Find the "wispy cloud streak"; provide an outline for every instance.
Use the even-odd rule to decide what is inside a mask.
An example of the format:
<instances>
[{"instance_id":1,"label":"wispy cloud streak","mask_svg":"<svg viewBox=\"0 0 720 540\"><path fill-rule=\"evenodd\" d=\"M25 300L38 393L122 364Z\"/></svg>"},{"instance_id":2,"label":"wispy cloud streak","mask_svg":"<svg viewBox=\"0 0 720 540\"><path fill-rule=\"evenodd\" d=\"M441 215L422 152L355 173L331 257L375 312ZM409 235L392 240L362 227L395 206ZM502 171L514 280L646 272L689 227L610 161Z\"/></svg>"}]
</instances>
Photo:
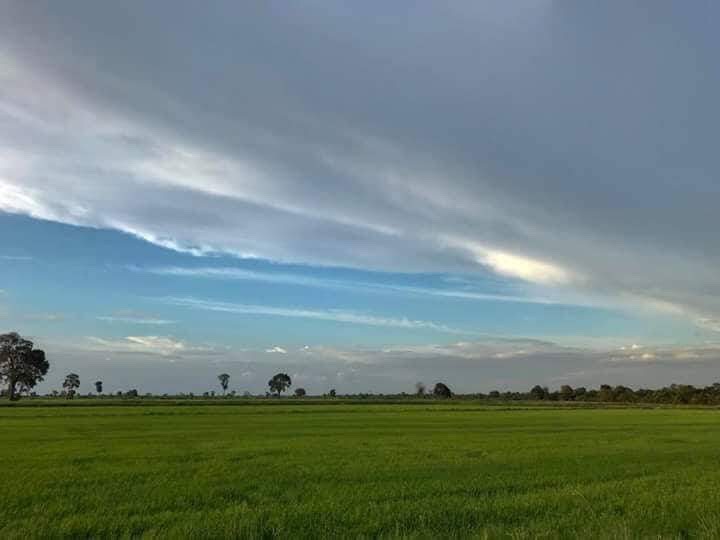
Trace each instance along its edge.
<instances>
[{"instance_id":1,"label":"wispy cloud streak","mask_svg":"<svg viewBox=\"0 0 720 540\"><path fill-rule=\"evenodd\" d=\"M152 318L132 317L126 316L99 316L96 320L113 323L122 323L146 325L171 325L176 323L176 321L172 320Z\"/></svg>"},{"instance_id":2,"label":"wispy cloud streak","mask_svg":"<svg viewBox=\"0 0 720 540\"><path fill-rule=\"evenodd\" d=\"M261 272L231 267L162 267L144 268L133 266L132 270L159 275L227 280L250 281L310 287L352 290L366 292L432 296L470 300L538 304L565 304L565 302L557 301L549 298L488 293L465 290L419 287L387 283L375 283L364 281L355 281L319 278L297 274L266 272Z\"/></svg>"},{"instance_id":3,"label":"wispy cloud streak","mask_svg":"<svg viewBox=\"0 0 720 540\"><path fill-rule=\"evenodd\" d=\"M212 311L248 315L257 315L320 320L374 326L413 329L426 329L444 333L474 335L474 332L454 328L433 322L406 318L385 317L345 310L323 310L231 303L187 297L165 297L156 299L166 304L182 307Z\"/></svg>"}]
</instances>

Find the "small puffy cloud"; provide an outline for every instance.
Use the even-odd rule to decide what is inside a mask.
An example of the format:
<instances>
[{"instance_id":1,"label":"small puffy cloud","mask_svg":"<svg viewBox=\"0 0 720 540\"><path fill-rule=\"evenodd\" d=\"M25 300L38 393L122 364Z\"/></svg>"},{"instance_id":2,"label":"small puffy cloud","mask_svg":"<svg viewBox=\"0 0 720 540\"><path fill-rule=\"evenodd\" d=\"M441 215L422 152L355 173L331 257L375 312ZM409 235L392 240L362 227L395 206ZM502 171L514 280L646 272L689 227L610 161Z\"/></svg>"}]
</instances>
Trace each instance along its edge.
<instances>
[{"instance_id":1,"label":"small puffy cloud","mask_svg":"<svg viewBox=\"0 0 720 540\"><path fill-rule=\"evenodd\" d=\"M271 354L275 353L280 354L287 354L287 350L283 348L278 346L273 347L265 350L266 353L271 353Z\"/></svg>"}]
</instances>

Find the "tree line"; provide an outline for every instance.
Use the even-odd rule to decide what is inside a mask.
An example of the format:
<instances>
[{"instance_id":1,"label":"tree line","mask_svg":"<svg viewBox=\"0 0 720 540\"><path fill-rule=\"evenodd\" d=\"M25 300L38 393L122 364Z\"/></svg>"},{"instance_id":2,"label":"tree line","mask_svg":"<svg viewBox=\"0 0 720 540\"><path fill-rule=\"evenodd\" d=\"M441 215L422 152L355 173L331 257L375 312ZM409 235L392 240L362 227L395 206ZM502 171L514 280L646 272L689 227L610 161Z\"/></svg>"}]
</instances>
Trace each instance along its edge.
<instances>
[{"instance_id":1,"label":"tree line","mask_svg":"<svg viewBox=\"0 0 720 540\"><path fill-rule=\"evenodd\" d=\"M720 382L703 387L675 384L658 389L634 389L621 385L613 386L605 384L596 389L563 385L557 390L550 391L546 386L536 385L527 392L518 392L494 390L488 393L466 394L458 397L466 399L516 401L575 401L598 402L720 405ZM29 395L34 387L44 380L50 365L43 350L36 349L33 342L14 332L0 335L0 382L4 386L3 395L13 401L24 395ZM417 382L413 394L401 393L398 397L430 397L446 399L454 397L453 391L444 383L438 381L430 391L422 382ZM269 380L267 396L280 396L291 388L293 379L286 373L278 373ZM63 397L73 399L77 394L81 383L79 374L69 372L62 383ZM227 395L231 377L228 373L221 373L217 377L223 397ZM117 396L140 397L136 388L124 392L117 392ZM103 394L103 381L98 380L93 383L98 396ZM301 398L307 395L306 389L299 387L294 390L295 397ZM353 397L387 397L382 395L360 394ZM334 388L324 396L333 398L338 395ZM204 397L215 396L213 391L204 393Z\"/></svg>"}]
</instances>

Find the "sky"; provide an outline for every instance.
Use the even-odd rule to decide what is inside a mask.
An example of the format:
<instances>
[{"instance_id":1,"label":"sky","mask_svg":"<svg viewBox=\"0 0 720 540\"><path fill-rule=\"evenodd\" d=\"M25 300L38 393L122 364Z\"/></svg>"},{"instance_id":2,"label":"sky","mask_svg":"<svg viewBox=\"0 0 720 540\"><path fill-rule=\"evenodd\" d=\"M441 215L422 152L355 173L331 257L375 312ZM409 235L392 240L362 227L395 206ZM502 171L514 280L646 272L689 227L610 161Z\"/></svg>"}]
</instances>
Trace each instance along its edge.
<instances>
[{"instance_id":1,"label":"sky","mask_svg":"<svg viewBox=\"0 0 720 540\"><path fill-rule=\"evenodd\" d=\"M78 372L85 393L101 378L106 389L164 393L218 390L217 374L227 371L237 392L263 393L272 374L283 370L310 393L412 392L416 382L446 382L454 391L525 390L535 384L658 386L673 383L709 384L720 377L720 164L716 148L720 87L715 24L720 8L715 2L569 2L542 0L469 2L245 2L0 0L0 329L28 335L47 352L52 369L38 390L58 389L66 372Z\"/></svg>"}]
</instances>

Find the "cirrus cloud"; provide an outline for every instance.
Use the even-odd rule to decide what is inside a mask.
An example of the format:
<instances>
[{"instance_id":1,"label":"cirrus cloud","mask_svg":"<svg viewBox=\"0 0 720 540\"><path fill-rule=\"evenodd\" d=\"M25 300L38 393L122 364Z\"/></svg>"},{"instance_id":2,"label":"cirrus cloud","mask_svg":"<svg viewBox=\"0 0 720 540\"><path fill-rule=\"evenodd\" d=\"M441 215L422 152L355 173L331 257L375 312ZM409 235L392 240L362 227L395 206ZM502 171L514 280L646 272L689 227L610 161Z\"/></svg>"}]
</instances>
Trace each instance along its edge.
<instances>
[{"instance_id":1,"label":"cirrus cloud","mask_svg":"<svg viewBox=\"0 0 720 540\"><path fill-rule=\"evenodd\" d=\"M545 287L562 287L638 307L675 306L677 313L713 330L720 315L720 249L714 235L718 225L718 168L713 142L717 119L716 97L720 88L713 17L696 6L661 6L650 21L639 4L570 5L539 0L525 3L491 2L399 8L373 2L352 7L311 2L278 10L271 5L221 2L212 11L198 5L172 5L174 25L167 25L167 5L146 2L76 6L8 1L0 19L0 210L68 223L121 230L162 246L201 255L218 251L279 261L398 271L491 272Z\"/></svg>"}]
</instances>

